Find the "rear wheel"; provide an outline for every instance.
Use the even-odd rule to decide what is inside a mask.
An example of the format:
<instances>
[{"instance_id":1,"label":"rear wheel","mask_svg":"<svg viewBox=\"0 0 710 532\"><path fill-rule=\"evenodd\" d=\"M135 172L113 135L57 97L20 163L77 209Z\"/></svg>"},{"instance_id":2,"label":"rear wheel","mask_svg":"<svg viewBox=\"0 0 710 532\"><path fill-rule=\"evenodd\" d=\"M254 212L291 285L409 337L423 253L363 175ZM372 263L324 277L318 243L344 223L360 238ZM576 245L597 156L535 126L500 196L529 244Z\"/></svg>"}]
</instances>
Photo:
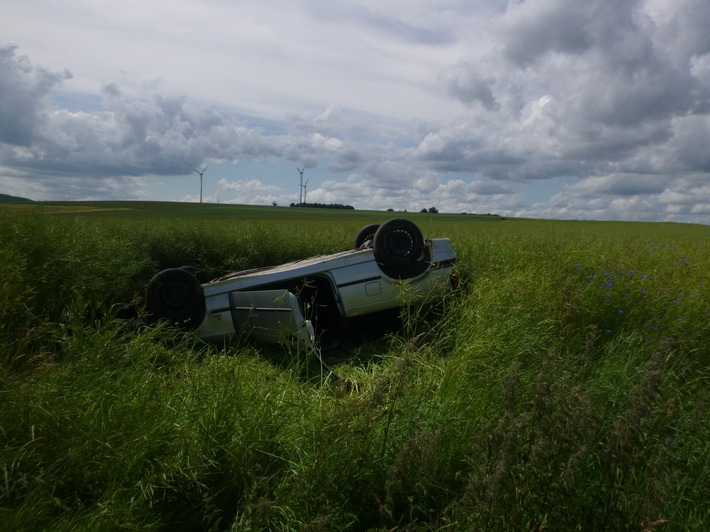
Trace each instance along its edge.
<instances>
[{"instance_id":1,"label":"rear wheel","mask_svg":"<svg viewBox=\"0 0 710 532\"><path fill-rule=\"evenodd\" d=\"M179 268L188 272L198 279L199 283L206 283L209 279L198 267L189 265L185 265L187 266L182 266Z\"/></svg>"},{"instance_id":2,"label":"rear wheel","mask_svg":"<svg viewBox=\"0 0 710 532\"><path fill-rule=\"evenodd\" d=\"M358 249L364 245L368 241L374 241L374 237L376 233L380 226L379 224L371 224L362 228L357 235L355 239L355 244L354 248Z\"/></svg>"},{"instance_id":3,"label":"rear wheel","mask_svg":"<svg viewBox=\"0 0 710 532\"><path fill-rule=\"evenodd\" d=\"M373 240L375 259L385 266L397 268L411 266L420 260L424 247L424 240L420 229L411 221L404 219L393 219L382 224L376 232Z\"/></svg>"},{"instance_id":4,"label":"rear wheel","mask_svg":"<svg viewBox=\"0 0 710 532\"><path fill-rule=\"evenodd\" d=\"M146 291L146 305L149 313L158 319L164 319L184 330L192 330L199 326L204 318L206 311L205 299L201 284L195 275L184 269L178 268L172 268L160 272L154 276L148 284Z\"/></svg>"}]
</instances>

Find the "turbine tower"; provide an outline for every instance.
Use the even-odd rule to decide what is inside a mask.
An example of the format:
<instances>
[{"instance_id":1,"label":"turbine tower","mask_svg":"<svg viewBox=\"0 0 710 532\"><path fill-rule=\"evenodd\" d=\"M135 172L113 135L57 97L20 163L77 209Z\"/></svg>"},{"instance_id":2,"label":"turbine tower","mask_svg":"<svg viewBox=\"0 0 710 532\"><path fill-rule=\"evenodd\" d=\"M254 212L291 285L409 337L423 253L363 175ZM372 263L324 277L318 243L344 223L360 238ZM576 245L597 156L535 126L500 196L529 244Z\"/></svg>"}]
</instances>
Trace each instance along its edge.
<instances>
[{"instance_id":1,"label":"turbine tower","mask_svg":"<svg viewBox=\"0 0 710 532\"><path fill-rule=\"evenodd\" d=\"M299 204L304 202L303 201L303 175L305 168L301 169L297 167L297 171L298 170L300 175L299 190Z\"/></svg>"},{"instance_id":2,"label":"turbine tower","mask_svg":"<svg viewBox=\"0 0 710 532\"><path fill-rule=\"evenodd\" d=\"M310 179L307 179L303 186L303 202L304 204L307 203L307 198L306 200L307 194L307 187L309 180Z\"/></svg>"},{"instance_id":3,"label":"turbine tower","mask_svg":"<svg viewBox=\"0 0 710 532\"><path fill-rule=\"evenodd\" d=\"M207 167L204 167L202 171L196 170L198 169L193 169L200 177L200 203L202 203L202 192L203 178L203 174L204 174Z\"/></svg>"}]
</instances>

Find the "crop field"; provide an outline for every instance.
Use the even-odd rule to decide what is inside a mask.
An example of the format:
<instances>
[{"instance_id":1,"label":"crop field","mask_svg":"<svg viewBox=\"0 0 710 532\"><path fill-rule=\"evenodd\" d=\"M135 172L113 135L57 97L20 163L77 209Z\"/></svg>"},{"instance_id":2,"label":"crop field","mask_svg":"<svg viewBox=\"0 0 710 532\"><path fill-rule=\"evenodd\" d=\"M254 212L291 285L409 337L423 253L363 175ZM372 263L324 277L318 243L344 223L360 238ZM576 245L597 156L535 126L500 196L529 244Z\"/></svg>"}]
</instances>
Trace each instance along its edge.
<instances>
[{"instance_id":1,"label":"crop field","mask_svg":"<svg viewBox=\"0 0 710 532\"><path fill-rule=\"evenodd\" d=\"M91 203L0 205L0 530L573 530L710 530L710 227L678 224L519 220L485 216L165 203ZM403 310L403 331L373 342L327 353L326 360L338 376L326 372L309 354L269 348L240 339L220 348L162 326L133 330L119 317L122 305L141 302L145 284L159 269L197 265L210 276L348 249L360 227L395 217L412 219L428 237L449 237L458 256L459 289L434 316Z\"/></svg>"}]
</instances>

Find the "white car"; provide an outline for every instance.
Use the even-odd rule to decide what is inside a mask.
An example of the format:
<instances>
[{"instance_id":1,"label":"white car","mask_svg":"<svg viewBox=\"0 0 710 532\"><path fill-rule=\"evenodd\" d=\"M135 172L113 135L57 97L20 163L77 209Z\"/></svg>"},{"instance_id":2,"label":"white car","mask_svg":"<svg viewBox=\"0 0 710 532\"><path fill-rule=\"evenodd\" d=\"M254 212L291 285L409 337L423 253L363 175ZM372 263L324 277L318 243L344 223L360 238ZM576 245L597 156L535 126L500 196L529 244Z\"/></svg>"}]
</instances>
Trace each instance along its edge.
<instances>
[{"instance_id":1,"label":"white car","mask_svg":"<svg viewBox=\"0 0 710 532\"><path fill-rule=\"evenodd\" d=\"M192 268L174 268L161 271L149 283L146 290L146 308L154 318L166 320L208 341L223 342L230 336L247 334L251 338L268 343L301 344L309 347L334 345L345 339L365 339L381 332L385 324L395 323L403 306L419 304L446 294L455 282L452 270L457 258L447 238L424 239L418 227L409 220L393 219L381 225L369 225L360 231L355 240L355 249L329 255L314 257L281 265L233 273L202 284Z\"/></svg>"}]
</instances>

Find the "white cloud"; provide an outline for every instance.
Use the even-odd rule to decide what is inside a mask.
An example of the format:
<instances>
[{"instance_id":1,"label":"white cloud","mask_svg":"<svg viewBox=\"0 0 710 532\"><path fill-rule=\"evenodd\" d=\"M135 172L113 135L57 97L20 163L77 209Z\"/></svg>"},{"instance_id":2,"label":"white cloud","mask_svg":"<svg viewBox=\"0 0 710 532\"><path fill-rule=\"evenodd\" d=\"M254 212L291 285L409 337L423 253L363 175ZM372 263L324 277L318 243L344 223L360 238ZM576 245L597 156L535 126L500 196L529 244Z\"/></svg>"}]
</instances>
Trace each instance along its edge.
<instances>
[{"instance_id":1,"label":"white cloud","mask_svg":"<svg viewBox=\"0 0 710 532\"><path fill-rule=\"evenodd\" d=\"M250 169L249 178L235 181L208 171L206 199L250 203L289 203L297 197L294 167L307 168L309 201L352 204L358 208L420 209L435 206L440 210L551 217L680 220L709 224L710 134L710 4L704 0L591 0L587 2L478 0L471 2L427 0L382 2L362 0L326 4L310 0L246 3L126 0L120 10L108 10L96 0L58 7L51 3L6 3L0 34L18 45L0 48L0 183L7 192L43 199L120 198L195 198L192 168L218 164Z\"/></svg>"},{"instance_id":2,"label":"white cloud","mask_svg":"<svg viewBox=\"0 0 710 532\"><path fill-rule=\"evenodd\" d=\"M232 181L222 178L217 185L217 190L215 194L211 199L216 202L218 198L221 203L247 204L256 205L269 205L275 201L283 203L283 196L280 187L266 184L257 179ZM190 200L194 197L189 196Z\"/></svg>"}]
</instances>

